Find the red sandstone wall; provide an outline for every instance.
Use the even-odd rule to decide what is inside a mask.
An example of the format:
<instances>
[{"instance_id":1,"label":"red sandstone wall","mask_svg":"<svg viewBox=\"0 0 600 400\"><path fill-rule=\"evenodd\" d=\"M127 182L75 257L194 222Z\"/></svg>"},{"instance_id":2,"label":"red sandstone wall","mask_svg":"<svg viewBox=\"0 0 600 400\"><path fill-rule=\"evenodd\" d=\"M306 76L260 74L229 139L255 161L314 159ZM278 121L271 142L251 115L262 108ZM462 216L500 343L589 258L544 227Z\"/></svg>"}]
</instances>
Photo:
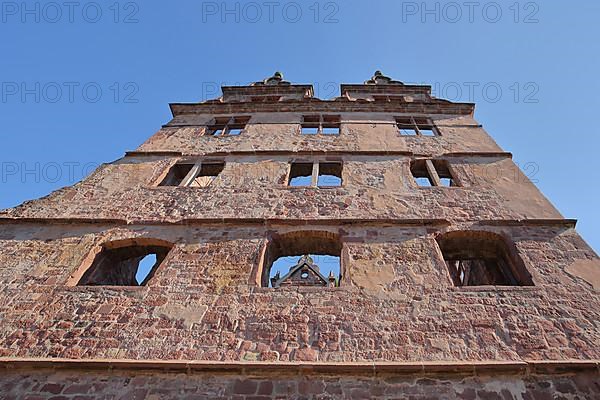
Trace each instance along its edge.
<instances>
[{"instance_id":1,"label":"red sandstone wall","mask_svg":"<svg viewBox=\"0 0 600 400\"><path fill-rule=\"evenodd\" d=\"M203 138L198 127L164 128L140 148L141 152L174 151L226 160L227 166L216 182L208 189L154 187L166 170L181 158L175 156L134 154L102 167L84 182L0 214L0 357L28 357L164 359L263 361L314 361L318 362L455 360L600 359L600 309L597 278L598 258L527 178L470 117L437 117L442 137L400 138L392 124L393 114L349 114L339 137L303 137L298 134L299 113L256 114L244 135L234 138ZM309 228L330 231L341 235L347 260L340 289L264 289L253 283L261 252L269 233ZM456 229L477 229L498 232L513 240L536 285L523 288L454 288L433 237L436 233ZM107 241L135 237L157 238L177 245L146 288L72 288L66 284L94 248ZM336 189L289 189L284 183L289 160L316 158L344 161L344 186ZM408 168L411 156L444 156L452 165L464 187L420 189L414 185ZM202 124L209 120L207 115L177 117L175 124ZM206 223L225 218L256 219L235 225ZM339 220L368 219L376 221L342 225ZM352 151L380 152L376 155L356 154ZM286 155L272 151L306 152ZM455 154L476 151L476 155Z\"/></svg>"},{"instance_id":2,"label":"red sandstone wall","mask_svg":"<svg viewBox=\"0 0 600 400\"><path fill-rule=\"evenodd\" d=\"M479 225L472 227L502 233L512 237L534 280L535 287L491 288L454 288L433 237L439 230L465 228L469 225L420 227L382 226L347 227L313 226L304 228L340 232L347 256L342 287L330 289L258 288L252 278L268 231L286 232L297 228L286 226L162 226L48 225L0 225L0 280L2 288L0 306L0 356L37 357L271 361L351 361L575 359L600 359L599 294L590 283L570 271L575 266L598 259L573 229L554 227L499 227ZM146 288L67 287L68 278L80 267L89 253L102 242L133 237L151 237L178 243Z\"/></svg>"},{"instance_id":3,"label":"red sandstone wall","mask_svg":"<svg viewBox=\"0 0 600 400\"><path fill-rule=\"evenodd\" d=\"M503 157L448 157L447 159L462 187L447 187L417 188L410 172L410 157L404 156L294 156L247 156L210 157L227 162L224 170L210 188L156 187L168 169L181 158L174 157L128 157L102 167L84 182L57 192L46 198L0 213L0 217L23 218L51 218L124 219L130 221L174 221L185 219L256 218L315 219L329 220L336 219L443 219L466 221L531 218L536 219L561 218L559 214L510 159ZM286 175L291 159L306 160L338 160L344 163L343 186L339 188L291 188L286 185Z\"/></svg>"},{"instance_id":4,"label":"red sandstone wall","mask_svg":"<svg viewBox=\"0 0 600 400\"><path fill-rule=\"evenodd\" d=\"M438 399L451 400L497 399L501 400L600 399L600 382L597 373L568 374L557 376L516 376L499 374L495 376L460 376L456 377L436 376L330 376L246 377L226 375L180 374L161 374L58 372L23 371L6 373L0 377L0 388L2 399L55 400L90 400L94 399L153 400L169 399L188 400L197 399L218 400L333 399L395 399L428 400Z\"/></svg>"}]
</instances>

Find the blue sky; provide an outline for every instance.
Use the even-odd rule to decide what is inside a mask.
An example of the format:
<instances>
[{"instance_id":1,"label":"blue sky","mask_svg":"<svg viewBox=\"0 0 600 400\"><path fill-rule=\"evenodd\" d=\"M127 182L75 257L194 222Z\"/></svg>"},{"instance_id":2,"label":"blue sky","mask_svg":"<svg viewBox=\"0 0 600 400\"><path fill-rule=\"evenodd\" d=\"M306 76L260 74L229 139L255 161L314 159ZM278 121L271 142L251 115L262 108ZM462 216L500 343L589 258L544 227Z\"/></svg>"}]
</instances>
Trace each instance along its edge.
<instances>
[{"instance_id":1,"label":"blue sky","mask_svg":"<svg viewBox=\"0 0 600 400\"><path fill-rule=\"evenodd\" d=\"M280 70L290 82L314 83L317 94L324 98L338 95L340 83L363 82L377 69L403 82L432 84L436 96L477 103L476 118L515 159L566 217L579 219L578 230L596 250L600 249L600 218L594 200L600 194L594 167L600 142L595 116L600 105L598 98L600 61L598 20L600 4L594 1L496 2L464 2L336 1L213 2L177 0L169 2L76 2L71 6L50 2L2 2L0 21L0 76L1 86L0 208L11 207L77 181L101 162L111 162L140 144L170 119L168 102L192 102L218 96L217 86L253 82Z\"/></svg>"}]
</instances>

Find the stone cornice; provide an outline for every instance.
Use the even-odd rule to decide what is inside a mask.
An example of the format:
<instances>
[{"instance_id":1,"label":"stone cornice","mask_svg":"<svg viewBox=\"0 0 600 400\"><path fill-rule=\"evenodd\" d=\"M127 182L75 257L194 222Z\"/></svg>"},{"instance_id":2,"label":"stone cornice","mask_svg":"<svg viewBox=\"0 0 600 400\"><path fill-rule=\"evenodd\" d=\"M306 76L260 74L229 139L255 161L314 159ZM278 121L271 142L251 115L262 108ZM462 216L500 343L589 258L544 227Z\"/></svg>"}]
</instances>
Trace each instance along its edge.
<instances>
[{"instance_id":1,"label":"stone cornice","mask_svg":"<svg viewBox=\"0 0 600 400\"><path fill-rule=\"evenodd\" d=\"M449 226L454 222L444 219L399 219L383 218L361 219L332 219L328 218L320 219L235 218L185 218L177 220L136 220L89 218L25 218L0 216L0 225L28 224L51 225L73 225L82 224L130 226L178 226L201 225L258 225L263 226L290 225L298 227L315 225L328 226L371 225L416 226ZM500 219L498 220L468 221L453 221L460 223L474 223L483 226L560 226L568 228L576 228L577 219Z\"/></svg>"},{"instance_id":2,"label":"stone cornice","mask_svg":"<svg viewBox=\"0 0 600 400\"><path fill-rule=\"evenodd\" d=\"M272 85L250 86L222 86L221 89L224 96L233 95L274 95L297 94L304 94L310 97L314 96L314 90L312 85L308 84L304 85Z\"/></svg>"},{"instance_id":3,"label":"stone cornice","mask_svg":"<svg viewBox=\"0 0 600 400\"><path fill-rule=\"evenodd\" d=\"M341 93L344 94L348 92L355 92L379 94L388 94L393 95L398 94L402 95L419 94L431 95L431 85L397 85L393 84L387 85L376 85L354 84L341 84Z\"/></svg>"},{"instance_id":4,"label":"stone cornice","mask_svg":"<svg viewBox=\"0 0 600 400\"><path fill-rule=\"evenodd\" d=\"M174 118L182 115L205 114L216 114L220 115L229 114L259 113L272 112L289 112L293 113L314 112L336 112L341 113L348 112L393 113L403 113L435 115L474 115L475 103L454 103L441 100L433 100L429 102L416 102L412 103L398 102L376 102L364 100L358 100L352 101L345 98L338 98L334 100L322 100L314 98L308 98L302 101L295 100L272 102L220 102L192 103L171 103L170 108Z\"/></svg>"},{"instance_id":5,"label":"stone cornice","mask_svg":"<svg viewBox=\"0 0 600 400\"><path fill-rule=\"evenodd\" d=\"M276 150L251 150L249 151L223 151L195 154L167 151L130 151L125 154L126 157L155 157L159 156L166 157L214 157L237 156L289 156L293 157L304 156L324 157L329 156L400 156L412 157L459 158L480 157L503 158L512 158L512 153L508 152L454 152L435 155L422 153L416 153L409 151L381 151L377 150L373 151L298 151Z\"/></svg>"}]
</instances>

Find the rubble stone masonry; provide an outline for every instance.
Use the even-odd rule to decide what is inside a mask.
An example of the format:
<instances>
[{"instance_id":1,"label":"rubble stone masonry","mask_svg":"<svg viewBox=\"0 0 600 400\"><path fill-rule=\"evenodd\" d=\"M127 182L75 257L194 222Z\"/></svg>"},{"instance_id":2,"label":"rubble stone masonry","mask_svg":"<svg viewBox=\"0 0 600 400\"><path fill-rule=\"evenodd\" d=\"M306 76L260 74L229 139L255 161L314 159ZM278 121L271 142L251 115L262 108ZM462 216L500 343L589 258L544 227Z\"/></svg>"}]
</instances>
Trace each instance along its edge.
<instances>
[{"instance_id":1,"label":"rubble stone masonry","mask_svg":"<svg viewBox=\"0 0 600 400\"><path fill-rule=\"evenodd\" d=\"M474 106L431 98L429 86L409 86L377 76L366 85L342 85L342 96L328 102L314 98L309 85L290 85L275 77L256 85L223 89L223 98L198 104L171 104L174 118L136 151L101 167L81 183L0 213L0 397L4 399L274 399L278 398L473 399L600 399L600 259L575 231L575 221L564 218L473 118ZM494 233L506 239L531 276L532 286L455 286L435 238L456 230ZM265 250L273 237L326 232L342 242L342 276L339 287L261 287ZM77 286L77 281L106 243L146 244L151 240L172 244L172 249L145 286ZM287 175L291 161L343 163L342 186L329 188L287 186ZM224 161L224 171L206 188L158 186L176 162ZM459 187L417 187L411 173L410 164L416 157L446 161ZM301 135L300 126L304 114L340 114L340 135ZM245 115L251 118L240 136L208 136L207 128L215 116ZM429 116L440 136L400 136L395 116ZM403 96L403 100L379 101L377 95Z\"/></svg>"}]
</instances>

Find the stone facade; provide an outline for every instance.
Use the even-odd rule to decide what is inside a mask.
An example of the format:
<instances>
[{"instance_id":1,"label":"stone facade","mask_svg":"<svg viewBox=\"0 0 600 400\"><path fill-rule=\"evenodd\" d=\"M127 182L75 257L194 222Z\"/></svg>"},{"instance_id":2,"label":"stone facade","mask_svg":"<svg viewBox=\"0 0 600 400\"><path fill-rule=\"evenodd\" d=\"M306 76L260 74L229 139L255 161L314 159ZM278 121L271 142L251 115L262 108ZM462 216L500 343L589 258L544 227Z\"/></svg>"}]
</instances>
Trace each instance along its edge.
<instances>
[{"instance_id":1,"label":"stone facade","mask_svg":"<svg viewBox=\"0 0 600 400\"><path fill-rule=\"evenodd\" d=\"M342 85L342 96L328 102L313 97L311 85L290 85L279 76L246 87L223 87L223 98L197 104L172 104L174 118L136 151L101 167L83 182L0 213L0 361L9 371L0 377L3 398L149 398L452 398L544 399L600 398L599 364L600 356L600 259L575 231L575 221L563 217L473 118L474 105L431 98L429 86L407 86L378 74L364 85ZM528 284L505 286L456 286L438 242L441 236L455 231L480 233L502 239L527 274ZM269 246L278 240L298 248L338 243L342 269L338 287L263 287L272 251ZM122 246L168 247L168 253L143 286L81 285L101 251ZM288 186L290 162L343 164L340 187ZM222 171L204 187L161 186L172 167L183 162L198 167L207 163L225 163ZM434 160L449 166L455 186L418 187L410 169L414 160ZM336 114L341 122L339 135L303 135L300 128L305 115ZM438 136L404 136L399 133L398 118L431 118ZM232 133L239 121L220 122L235 117L249 117L240 135ZM222 123L232 134L211 135ZM537 370L539 362L560 366ZM199 369L189 367L192 362L208 362ZM495 363L508 363L497 372Z\"/></svg>"}]
</instances>

